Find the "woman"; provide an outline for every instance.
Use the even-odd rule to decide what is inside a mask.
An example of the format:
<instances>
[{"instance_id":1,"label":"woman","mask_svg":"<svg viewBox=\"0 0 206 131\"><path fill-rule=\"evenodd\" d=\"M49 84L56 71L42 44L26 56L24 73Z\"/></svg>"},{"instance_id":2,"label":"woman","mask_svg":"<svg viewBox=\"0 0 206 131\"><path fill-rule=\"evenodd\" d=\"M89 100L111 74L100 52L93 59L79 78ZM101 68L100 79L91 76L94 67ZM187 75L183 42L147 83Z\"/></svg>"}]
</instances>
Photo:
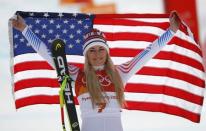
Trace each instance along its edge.
<instances>
[{"instance_id":1,"label":"woman","mask_svg":"<svg viewBox=\"0 0 206 131\"><path fill-rule=\"evenodd\" d=\"M79 103L81 111L82 122L81 131L123 131L121 120L121 108L125 105L124 96L124 87L130 77L143 67L144 64L160 51L160 49L170 41L178 29L180 25L180 19L176 12L171 12L170 18L170 25L169 29L156 40L151 44L144 50L138 54L131 60L126 63L116 66L114 66L109 54L109 49L104 35L100 30L94 29L87 33L84 37L85 39L83 47L83 53L85 57L84 71L73 65L69 65L69 71L72 78L75 82L75 92L78 98ZM12 19L13 27L22 32L25 37L31 44L34 49L44 58L45 58L52 67L55 68L52 57L50 52L42 41L31 31L22 18L18 15L17 19Z\"/></svg>"}]
</instances>

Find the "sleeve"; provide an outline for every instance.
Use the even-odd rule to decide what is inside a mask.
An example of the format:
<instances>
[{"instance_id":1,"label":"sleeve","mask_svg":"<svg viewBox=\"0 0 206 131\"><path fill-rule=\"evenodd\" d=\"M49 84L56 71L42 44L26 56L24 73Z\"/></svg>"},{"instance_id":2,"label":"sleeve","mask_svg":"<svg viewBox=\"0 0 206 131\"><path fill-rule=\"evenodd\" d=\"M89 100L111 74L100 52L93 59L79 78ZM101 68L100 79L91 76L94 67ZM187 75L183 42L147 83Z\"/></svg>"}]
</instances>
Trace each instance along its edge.
<instances>
[{"instance_id":1,"label":"sleeve","mask_svg":"<svg viewBox=\"0 0 206 131\"><path fill-rule=\"evenodd\" d=\"M168 29L168 30L152 43L149 46L139 53L131 60L127 62L117 66L117 69L122 79L124 84L126 84L126 83L131 77L132 76L142 68L145 64L148 61L158 53L173 37L175 33L172 30Z\"/></svg>"},{"instance_id":2,"label":"sleeve","mask_svg":"<svg viewBox=\"0 0 206 131\"><path fill-rule=\"evenodd\" d=\"M55 69L55 65L53 61L52 55L50 51L46 45L30 30L28 26L23 30L22 35L23 33L23 35L31 45L34 50L42 57L51 65L53 69ZM69 64L68 67L70 75L73 80L76 80L76 78L78 74L79 68L73 65Z\"/></svg>"}]
</instances>

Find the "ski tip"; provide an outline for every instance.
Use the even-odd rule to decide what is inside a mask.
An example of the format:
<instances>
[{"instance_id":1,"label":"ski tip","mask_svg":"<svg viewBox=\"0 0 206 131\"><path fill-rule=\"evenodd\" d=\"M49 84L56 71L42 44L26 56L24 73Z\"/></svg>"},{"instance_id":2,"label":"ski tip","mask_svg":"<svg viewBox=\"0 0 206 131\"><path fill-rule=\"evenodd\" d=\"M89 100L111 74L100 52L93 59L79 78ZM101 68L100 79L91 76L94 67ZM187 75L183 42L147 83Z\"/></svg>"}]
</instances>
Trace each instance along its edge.
<instances>
[{"instance_id":1,"label":"ski tip","mask_svg":"<svg viewBox=\"0 0 206 131\"><path fill-rule=\"evenodd\" d=\"M65 43L64 42L62 39L55 39L52 43L52 49L56 51L60 49L63 49L65 47Z\"/></svg>"}]
</instances>

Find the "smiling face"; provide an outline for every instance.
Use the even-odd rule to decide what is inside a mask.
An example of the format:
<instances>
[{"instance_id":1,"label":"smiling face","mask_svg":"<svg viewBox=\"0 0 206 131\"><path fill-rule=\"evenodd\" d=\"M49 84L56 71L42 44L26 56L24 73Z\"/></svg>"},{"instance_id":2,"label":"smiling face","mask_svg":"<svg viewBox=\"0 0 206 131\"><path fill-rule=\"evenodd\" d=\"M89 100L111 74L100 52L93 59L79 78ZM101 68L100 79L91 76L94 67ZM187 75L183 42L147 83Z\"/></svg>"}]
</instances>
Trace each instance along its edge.
<instances>
[{"instance_id":1,"label":"smiling face","mask_svg":"<svg viewBox=\"0 0 206 131\"><path fill-rule=\"evenodd\" d=\"M92 46L92 47L88 49L87 54L89 62L92 66L100 66L105 64L107 56L107 51L103 46L97 45L96 46Z\"/></svg>"}]
</instances>

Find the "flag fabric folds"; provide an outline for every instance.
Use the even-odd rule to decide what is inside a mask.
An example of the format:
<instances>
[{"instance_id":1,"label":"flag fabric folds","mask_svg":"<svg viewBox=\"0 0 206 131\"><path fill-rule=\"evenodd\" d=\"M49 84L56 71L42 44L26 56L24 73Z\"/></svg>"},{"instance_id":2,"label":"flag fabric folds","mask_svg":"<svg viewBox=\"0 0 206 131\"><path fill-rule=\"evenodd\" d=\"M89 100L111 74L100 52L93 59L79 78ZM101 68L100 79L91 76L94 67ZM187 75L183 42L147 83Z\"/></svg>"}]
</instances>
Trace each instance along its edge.
<instances>
[{"instance_id":1,"label":"flag fabric folds","mask_svg":"<svg viewBox=\"0 0 206 131\"><path fill-rule=\"evenodd\" d=\"M131 78L125 88L125 93L127 104L126 110L139 110L157 112L161 112L178 116L185 118L194 122L200 122L201 111L203 104L205 82L204 79L204 73L202 55L200 47L193 39L190 34L191 34L186 26L182 24L180 29L172 40L152 59L138 72ZM83 67L84 59L82 52L83 34L92 28L96 28L104 32L110 49L110 54L115 64L120 64L129 60L145 48L165 31L169 26L169 14L101 14L95 15L43 12L16 12L24 18L27 24L36 35L50 48L52 40L60 37L66 44L66 50L68 63L72 63L81 68ZM15 103L17 109L26 106L38 104L59 104L59 97L58 95L59 87L55 70L42 58L34 51L26 39L22 36L21 32L14 29L10 26L11 60L13 84L13 91Z\"/></svg>"}]
</instances>

